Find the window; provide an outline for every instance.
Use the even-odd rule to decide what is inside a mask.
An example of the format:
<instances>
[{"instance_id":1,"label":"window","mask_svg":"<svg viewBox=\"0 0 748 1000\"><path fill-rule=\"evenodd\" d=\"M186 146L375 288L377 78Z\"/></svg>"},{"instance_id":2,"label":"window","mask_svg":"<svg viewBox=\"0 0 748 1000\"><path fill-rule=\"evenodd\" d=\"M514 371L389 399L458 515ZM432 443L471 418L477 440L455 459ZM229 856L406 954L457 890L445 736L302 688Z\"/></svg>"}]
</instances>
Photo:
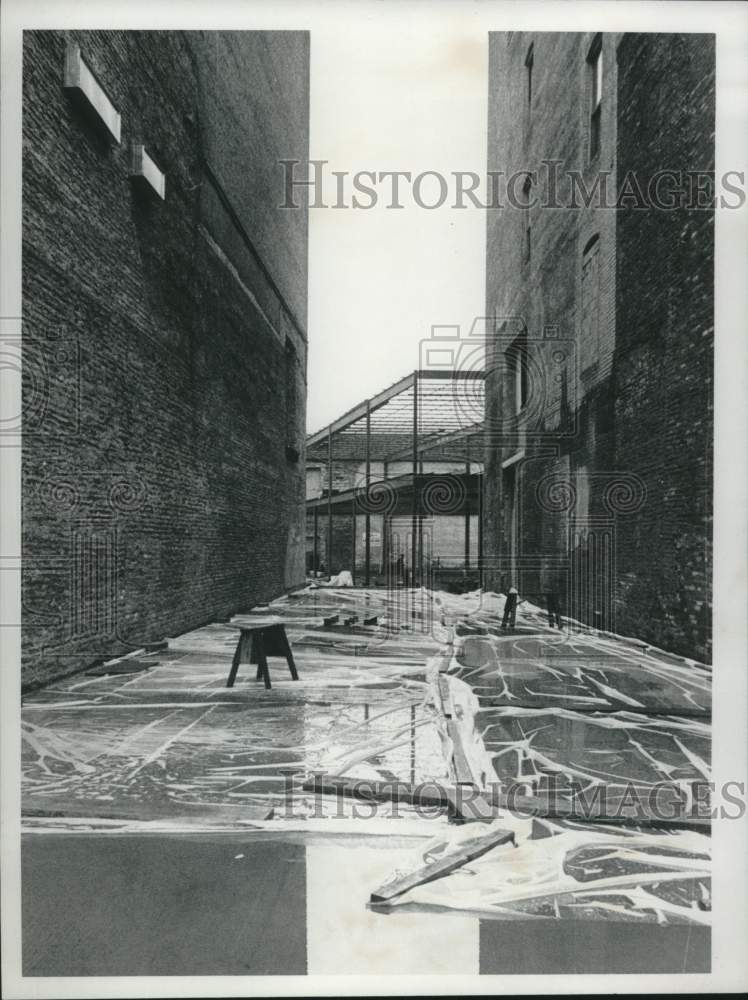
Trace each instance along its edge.
<instances>
[{"instance_id":1,"label":"window","mask_svg":"<svg viewBox=\"0 0 748 1000\"><path fill-rule=\"evenodd\" d=\"M600 149L602 96L603 82L603 67L602 34L597 34L594 39L587 58L590 82L589 88L590 96L590 160L594 159L599 153Z\"/></svg>"},{"instance_id":2,"label":"window","mask_svg":"<svg viewBox=\"0 0 748 1000\"><path fill-rule=\"evenodd\" d=\"M531 258L531 234L530 203L531 198L532 184L529 174L525 180L523 186L523 192L525 200L523 207L524 240L523 253L523 262L528 263Z\"/></svg>"},{"instance_id":3,"label":"window","mask_svg":"<svg viewBox=\"0 0 748 1000\"><path fill-rule=\"evenodd\" d=\"M285 367L285 394L285 420L286 456L289 462L295 463L300 459L299 436L297 427L298 415L297 370L297 355L291 340L286 338L284 357Z\"/></svg>"},{"instance_id":4,"label":"window","mask_svg":"<svg viewBox=\"0 0 748 1000\"><path fill-rule=\"evenodd\" d=\"M514 340L507 351L507 358L510 384L514 402L514 411L517 415L526 407L529 398L528 355L527 335L526 330Z\"/></svg>"},{"instance_id":5,"label":"window","mask_svg":"<svg viewBox=\"0 0 748 1000\"><path fill-rule=\"evenodd\" d=\"M527 104L529 108L532 103L533 66L534 62L534 44L530 44L525 60L526 74Z\"/></svg>"},{"instance_id":6,"label":"window","mask_svg":"<svg viewBox=\"0 0 748 1000\"><path fill-rule=\"evenodd\" d=\"M595 235L588 241L583 252L581 284L581 331L580 346L582 374L590 373L590 369L599 361L600 349L599 337L600 285L599 255L600 245L599 237Z\"/></svg>"}]
</instances>

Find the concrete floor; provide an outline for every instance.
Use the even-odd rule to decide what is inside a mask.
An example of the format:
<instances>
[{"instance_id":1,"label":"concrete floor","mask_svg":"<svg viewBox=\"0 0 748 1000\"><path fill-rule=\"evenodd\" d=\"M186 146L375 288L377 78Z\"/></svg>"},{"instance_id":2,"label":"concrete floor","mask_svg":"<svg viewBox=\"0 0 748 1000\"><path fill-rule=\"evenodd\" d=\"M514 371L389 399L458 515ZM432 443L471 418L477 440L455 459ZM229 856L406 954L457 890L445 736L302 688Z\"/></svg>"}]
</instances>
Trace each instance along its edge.
<instances>
[{"instance_id":1,"label":"concrete floor","mask_svg":"<svg viewBox=\"0 0 748 1000\"><path fill-rule=\"evenodd\" d=\"M23 710L24 760L24 967L27 975L209 974L363 972L701 971L709 967L709 831L603 828L599 824L513 819L518 847L497 848L454 874L405 893L384 913L367 909L368 894L395 872L423 865L423 852L453 851L460 834L442 810L393 809L305 793L287 772L326 772L351 778L451 784L456 778L437 676L446 669L469 759L483 781L523 779L540 796L551 775L618 792L628 784L645 791L659 780L695 780L709 772L709 673L634 643L593 635L551 632L533 609L524 609L512 636L498 629L499 598L424 593L318 589L303 592L272 607L285 621L301 678L294 683L283 660L271 660L272 690L266 691L246 666L231 691L224 686L238 631L222 622L173 639L164 653L135 657L139 672L106 677L79 674L28 697ZM445 956L444 934L453 945Z\"/></svg>"},{"instance_id":2,"label":"concrete floor","mask_svg":"<svg viewBox=\"0 0 748 1000\"><path fill-rule=\"evenodd\" d=\"M384 915L365 910L366 895L374 881L403 860L403 848L292 843L279 837L260 841L240 837L75 835L25 838L23 849L23 967L25 976L348 974L352 973L429 974L653 973L710 971L710 929L702 926L595 922L590 920L494 920L465 915L400 911Z\"/></svg>"}]
</instances>

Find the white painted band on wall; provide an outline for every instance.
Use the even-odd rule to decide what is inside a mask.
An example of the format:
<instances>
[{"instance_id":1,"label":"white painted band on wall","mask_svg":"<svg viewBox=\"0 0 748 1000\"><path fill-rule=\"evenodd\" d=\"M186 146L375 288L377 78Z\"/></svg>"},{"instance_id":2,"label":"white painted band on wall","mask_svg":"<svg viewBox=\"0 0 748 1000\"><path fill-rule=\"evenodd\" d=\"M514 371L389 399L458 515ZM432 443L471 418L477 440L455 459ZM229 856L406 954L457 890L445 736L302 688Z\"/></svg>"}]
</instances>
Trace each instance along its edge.
<instances>
[{"instance_id":1,"label":"white painted band on wall","mask_svg":"<svg viewBox=\"0 0 748 1000\"><path fill-rule=\"evenodd\" d=\"M84 60L78 45L67 44L65 60L64 88L81 95L104 126L115 143L120 144L121 128L121 116Z\"/></svg>"},{"instance_id":2,"label":"white painted band on wall","mask_svg":"<svg viewBox=\"0 0 748 1000\"><path fill-rule=\"evenodd\" d=\"M165 174L159 169L142 144L132 144L131 177L136 178L147 184L161 199L165 199Z\"/></svg>"},{"instance_id":3,"label":"white painted band on wall","mask_svg":"<svg viewBox=\"0 0 748 1000\"><path fill-rule=\"evenodd\" d=\"M501 468L505 469L518 462L525 457L525 450L521 449L514 454L510 457L501 463Z\"/></svg>"}]
</instances>

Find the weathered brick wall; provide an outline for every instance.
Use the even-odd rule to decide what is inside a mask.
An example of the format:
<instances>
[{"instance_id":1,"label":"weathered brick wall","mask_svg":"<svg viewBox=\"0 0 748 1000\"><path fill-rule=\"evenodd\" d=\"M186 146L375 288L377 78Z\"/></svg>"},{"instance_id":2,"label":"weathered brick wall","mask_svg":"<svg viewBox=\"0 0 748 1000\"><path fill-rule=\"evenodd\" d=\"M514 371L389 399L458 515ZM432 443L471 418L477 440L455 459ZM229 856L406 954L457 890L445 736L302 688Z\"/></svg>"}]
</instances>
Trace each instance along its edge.
<instances>
[{"instance_id":1,"label":"weathered brick wall","mask_svg":"<svg viewBox=\"0 0 748 1000\"><path fill-rule=\"evenodd\" d=\"M490 37L488 170L503 170L506 176L535 173L529 194L537 202L526 210L511 204L508 192L502 194L502 207L488 211L487 268L487 315L495 317L495 339L489 359L486 386L487 435L484 516L485 585L499 590L514 584L524 595L537 600L562 573L566 590L571 586L571 557L575 548L584 543L595 504L579 518L560 501L538 496L539 484L558 481L573 492L575 479L591 467L610 469L609 379L614 345L615 279L615 212L573 197L567 173L575 170L588 190L602 172L609 172L609 185L615 186L615 35L603 36L603 110L599 154L590 158L587 105L590 82L587 59L594 33L491 33ZM581 267L585 249L596 237L599 245L599 294L594 338L582 338ZM517 415L507 349L523 329L526 333L528 400ZM526 58L533 45L532 96L528 101ZM511 517L510 476L514 476L516 514ZM521 455L510 471L503 470L501 464ZM515 187L519 197L525 198L521 179ZM527 253L526 226L532 231ZM510 534L516 534L512 559ZM551 172L543 162L557 161Z\"/></svg>"},{"instance_id":2,"label":"weathered brick wall","mask_svg":"<svg viewBox=\"0 0 748 1000\"><path fill-rule=\"evenodd\" d=\"M712 220L710 211L655 212L614 207L628 170L637 171L644 188L656 169L709 170L713 149L713 46L701 36L604 34L600 151L590 156L590 33L546 35L526 32L490 35L488 169L512 172L539 170L543 161L556 160L557 193L551 197L543 170L532 193L560 207L502 208L488 212L487 269L487 315L496 317L496 333L487 376L486 414L489 429L484 506L485 584L497 588L515 584L523 595L541 597L552 586L562 592L566 612L590 624L633 634L700 659L709 657L709 513L711 508ZM527 333L529 400L517 417L506 348L523 326ZM589 191L598 176L607 185L608 197L572 201L567 171L575 170ZM527 52L533 44L532 102L527 101ZM592 310L583 290L583 273L593 274ZM531 226L530 253L526 251L525 228ZM515 515L508 493L514 477ZM519 455L511 471L501 467Z\"/></svg>"},{"instance_id":3,"label":"weathered brick wall","mask_svg":"<svg viewBox=\"0 0 748 1000\"><path fill-rule=\"evenodd\" d=\"M26 32L24 39L23 281L24 285L23 597L23 680L29 684L81 668L95 660L233 613L304 581L304 447L306 356L306 213L276 210L282 177L271 172L278 156L307 157L309 37L304 33L96 32ZM73 105L62 86L65 44L74 40L122 116L122 145L109 147ZM142 142L166 175L166 201L143 198L133 190L128 174L131 142ZM301 452L296 462L285 451L289 443Z\"/></svg>"},{"instance_id":4,"label":"weathered brick wall","mask_svg":"<svg viewBox=\"0 0 748 1000\"><path fill-rule=\"evenodd\" d=\"M711 655L711 524L712 511L714 214L712 208L638 209L633 207L618 212L617 311L615 382L616 467L635 471L646 485L648 500L635 520L622 518L618 544L619 612L621 627L677 651L708 661ZM634 171L644 189L658 170L711 172L714 168L715 52L713 35L625 35L618 50L619 93L618 170Z\"/></svg>"}]
</instances>

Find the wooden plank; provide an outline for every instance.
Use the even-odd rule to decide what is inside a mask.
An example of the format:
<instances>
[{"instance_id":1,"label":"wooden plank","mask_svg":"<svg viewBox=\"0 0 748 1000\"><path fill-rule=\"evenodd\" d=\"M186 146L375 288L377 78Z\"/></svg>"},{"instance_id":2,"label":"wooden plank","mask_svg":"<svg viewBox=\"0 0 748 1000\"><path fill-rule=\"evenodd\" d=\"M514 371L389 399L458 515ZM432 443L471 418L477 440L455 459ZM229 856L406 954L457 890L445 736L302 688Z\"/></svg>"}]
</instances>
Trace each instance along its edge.
<instances>
[{"instance_id":1,"label":"wooden plank","mask_svg":"<svg viewBox=\"0 0 748 1000\"><path fill-rule=\"evenodd\" d=\"M424 866L407 875L394 878L370 894L371 903L385 903L420 885L445 877L466 864L484 855L496 847L510 842L516 846L514 831L502 829L480 838L476 838L466 842L456 851L441 859Z\"/></svg>"},{"instance_id":2,"label":"wooden plank","mask_svg":"<svg viewBox=\"0 0 748 1000\"><path fill-rule=\"evenodd\" d=\"M487 800L473 785L472 791L463 784L457 789L444 789L451 802L451 815L464 822L477 822L490 823L501 816L500 808Z\"/></svg>"},{"instance_id":3,"label":"wooden plank","mask_svg":"<svg viewBox=\"0 0 748 1000\"><path fill-rule=\"evenodd\" d=\"M452 719L454 712L453 705L448 677L443 676L439 676L438 680L443 709L446 719Z\"/></svg>"},{"instance_id":4,"label":"wooden plank","mask_svg":"<svg viewBox=\"0 0 748 1000\"><path fill-rule=\"evenodd\" d=\"M339 776L324 775L304 782L301 788L305 791L359 798L366 801L395 802L418 806L445 808L452 819L466 821L493 822L501 811L480 793L470 794L464 788L461 795L455 788L427 783L423 786L397 781L381 782L365 779L358 780Z\"/></svg>"},{"instance_id":5,"label":"wooden plank","mask_svg":"<svg viewBox=\"0 0 748 1000\"><path fill-rule=\"evenodd\" d=\"M658 817L641 810L636 815L620 814L616 808L607 813L584 811L579 804L557 796L550 800L547 795L540 794L533 796L515 794L507 795L489 786L483 793L490 804L499 809L518 815L554 819L567 819L578 822L594 824L611 824L617 826L626 826L659 827L671 829L693 829L707 831L711 828L711 819L707 816L676 815L672 817L662 816ZM615 806L615 800L608 804Z\"/></svg>"},{"instance_id":6,"label":"wooden plank","mask_svg":"<svg viewBox=\"0 0 748 1000\"><path fill-rule=\"evenodd\" d=\"M570 804L561 800L552 803L544 796L508 796L488 787L475 796L467 795L458 796L454 788L447 785L441 786L428 782L421 791L420 786L398 781L383 782L332 775L319 775L302 783L303 791L359 798L366 801L396 802L427 807L440 807L446 809L452 817L469 821L484 821L488 815L491 819L499 817L502 810L515 814L539 818L566 819L593 824L610 823L616 825L709 830L711 820L701 817L688 817L669 819L660 819L650 816L631 817L595 814L587 816Z\"/></svg>"},{"instance_id":7,"label":"wooden plank","mask_svg":"<svg viewBox=\"0 0 748 1000\"><path fill-rule=\"evenodd\" d=\"M284 624L284 618L278 615L266 614L263 615L250 613L244 616L235 616L230 621L225 623L229 627L236 628L242 630L268 628Z\"/></svg>"},{"instance_id":8,"label":"wooden plank","mask_svg":"<svg viewBox=\"0 0 748 1000\"><path fill-rule=\"evenodd\" d=\"M473 773L466 756L458 723L451 718L447 718L447 727L448 733L453 745L453 752L452 761L455 773L456 782L460 784L477 785Z\"/></svg>"},{"instance_id":9,"label":"wooden plank","mask_svg":"<svg viewBox=\"0 0 748 1000\"><path fill-rule=\"evenodd\" d=\"M398 781L382 782L366 779L355 779L331 775L319 775L302 783L303 791L357 798L367 801L394 802L450 809L451 799L445 790L429 783L421 790L420 786Z\"/></svg>"}]
</instances>

